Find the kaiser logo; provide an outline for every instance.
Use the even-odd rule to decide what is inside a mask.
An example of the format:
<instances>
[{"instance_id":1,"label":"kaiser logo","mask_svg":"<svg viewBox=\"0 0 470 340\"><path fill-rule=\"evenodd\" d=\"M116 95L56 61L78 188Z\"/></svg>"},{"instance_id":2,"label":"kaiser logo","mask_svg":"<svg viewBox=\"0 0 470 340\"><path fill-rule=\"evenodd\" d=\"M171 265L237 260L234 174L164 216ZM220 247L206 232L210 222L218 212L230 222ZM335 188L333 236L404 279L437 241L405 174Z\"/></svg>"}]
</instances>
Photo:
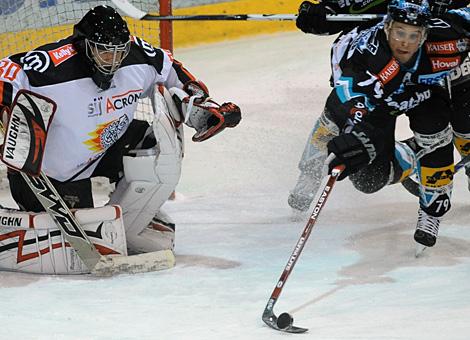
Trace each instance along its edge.
<instances>
[{"instance_id":1,"label":"kaiser logo","mask_svg":"<svg viewBox=\"0 0 470 340\"><path fill-rule=\"evenodd\" d=\"M394 78L398 73L400 69L400 67L398 61L394 58L392 58L390 62L379 72L378 76L381 81L384 85Z\"/></svg>"},{"instance_id":2,"label":"kaiser logo","mask_svg":"<svg viewBox=\"0 0 470 340\"><path fill-rule=\"evenodd\" d=\"M457 67L460 63L461 59L460 55L455 57L441 58L430 58L431 63L433 72L437 72L445 70L448 70Z\"/></svg>"},{"instance_id":3,"label":"kaiser logo","mask_svg":"<svg viewBox=\"0 0 470 340\"><path fill-rule=\"evenodd\" d=\"M457 43L457 41L453 40L454 41L434 42L428 42L425 44L426 50L428 54L452 54L458 52Z\"/></svg>"},{"instance_id":4,"label":"kaiser logo","mask_svg":"<svg viewBox=\"0 0 470 340\"><path fill-rule=\"evenodd\" d=\"M74 48L72 44L68 44L63 46L62 46L54 50L48 51L49 54L55 66L57 66L70 58L76 54L77 54L77 52Z\"/></svg>"}]
</instances>

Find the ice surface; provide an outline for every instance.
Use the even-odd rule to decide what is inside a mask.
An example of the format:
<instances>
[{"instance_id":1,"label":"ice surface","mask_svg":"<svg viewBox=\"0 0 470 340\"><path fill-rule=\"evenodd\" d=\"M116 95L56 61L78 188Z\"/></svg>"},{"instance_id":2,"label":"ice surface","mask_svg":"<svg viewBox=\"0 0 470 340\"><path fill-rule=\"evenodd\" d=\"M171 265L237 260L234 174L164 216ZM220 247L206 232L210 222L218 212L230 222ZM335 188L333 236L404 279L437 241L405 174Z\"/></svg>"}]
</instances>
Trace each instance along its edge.
<instances>
[{"instance_id":1,"label":"ice surface","mask_svg":"<svg viewBox=\"0 0 470 340\"><path fill-rule=\"evenodd\" d=\"M262 323L261 314L305 224L307 216L300 222L292 222L286 197L298 174L296 166L312 124L321 111L328 91L330 38L309 36L296 32L176 51L176 57L207 84L215 100L236 102L243 110L243 119L239 126L202 143L190 143L191 130L188 134L182 177L176 200L165 205L177 224L177 267L164 272L99 279L88 277L49 277L0 272L1 327L0 339L85 339L256 340L289 338L316 339L379 339L468 340L470 332L470 261L469 194L463 174L457 176L452 210L442 224L438 244L416 260L412 237L417 214L417 201L397 185L372 195L357 193L347 180L337 183L275 308L275 313L291 312L297 325L311 329L306 335L289 335L272 330ZM405 121L399 124L399 136L409 136Z\"/></svg>"}]
</instances>

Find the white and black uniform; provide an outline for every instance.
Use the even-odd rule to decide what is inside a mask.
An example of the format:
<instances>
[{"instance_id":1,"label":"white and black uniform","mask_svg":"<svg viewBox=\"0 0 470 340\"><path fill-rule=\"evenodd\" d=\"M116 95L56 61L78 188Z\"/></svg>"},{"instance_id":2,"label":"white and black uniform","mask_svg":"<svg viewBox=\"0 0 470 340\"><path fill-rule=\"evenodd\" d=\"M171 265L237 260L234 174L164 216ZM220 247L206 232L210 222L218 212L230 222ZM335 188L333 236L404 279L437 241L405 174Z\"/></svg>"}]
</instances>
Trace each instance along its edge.
<instances>
[{"instance_id":1,"label":"white and black uniform","mask_svg":"<svg viewBox=\"0 0 470 340\"><path fill-rule=\"evenodd\" d=\"M157 83L169 88L174 87L183 88L184 83L196 79L168 52L152 46L140 38L132 37L130 52L114 75L110 88L104 91L98 87L92 79L92 71L84 54L78 53L72 42L72 36L60 41L42 46L32 51L14 55L0 61L0 97L2 106L10 106L17 91L21 89L29 90L52 99L57 105L57 110L49 126L42 168L43 172L57 184L61 182L74 182L90 179L105 153L125 134L134 118L139 99L151 96ZM13 196L18 195L15 184L11 182ZM36 210L40 207L28 206L27 210ZM78 207L90 206L89 202L85 204L79 204ZM60 183L58 189L60 193Z\"/></svg>"}]
</instances>

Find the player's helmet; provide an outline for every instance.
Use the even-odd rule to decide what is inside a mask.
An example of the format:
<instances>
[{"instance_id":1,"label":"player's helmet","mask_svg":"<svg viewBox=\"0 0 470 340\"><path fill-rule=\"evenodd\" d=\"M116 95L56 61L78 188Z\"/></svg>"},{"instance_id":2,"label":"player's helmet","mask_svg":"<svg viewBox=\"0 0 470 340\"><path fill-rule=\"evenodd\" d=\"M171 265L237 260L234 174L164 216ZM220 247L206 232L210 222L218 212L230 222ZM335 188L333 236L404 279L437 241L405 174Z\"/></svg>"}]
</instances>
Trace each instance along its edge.
<instances>
[{"instance_id":1,"label":"player's helmet","mask_svg":"<svg viewBox=\"0 0 470 340\"><path fill-rule=\"evenodd\" d=\"M123 19L112 7L101 5L89 10L85 15L74 27L74 43L78 45L82 49L84 48L86 55L99 72L105 75L112 76L118 69L130 50L130 33L126 23Z\"/></svg>"},{"instance_id":2,"label":"player's helmet","mask_svg":"<svg viewBox=\"0 0 470 340\"><path fill-rule=\"evenodd\" d=\"M430 0L430 7L432 15L436 16L440 16L446 13L449 8L450 10L453 1L451 0Z\"/></svg>"},{"instance_id":3,"label":"player's helmet","mask_svg":"<svg viewBox=\"0 0 470 340\"><path fill-rule=\"evenodd\" d=\"M431 12L429 4L427 0L391 0L388 6L388 10L387 14L386 21L394 21L403 23L415 26L427 27L431 19Z\"/></svg>"}]
</instances>

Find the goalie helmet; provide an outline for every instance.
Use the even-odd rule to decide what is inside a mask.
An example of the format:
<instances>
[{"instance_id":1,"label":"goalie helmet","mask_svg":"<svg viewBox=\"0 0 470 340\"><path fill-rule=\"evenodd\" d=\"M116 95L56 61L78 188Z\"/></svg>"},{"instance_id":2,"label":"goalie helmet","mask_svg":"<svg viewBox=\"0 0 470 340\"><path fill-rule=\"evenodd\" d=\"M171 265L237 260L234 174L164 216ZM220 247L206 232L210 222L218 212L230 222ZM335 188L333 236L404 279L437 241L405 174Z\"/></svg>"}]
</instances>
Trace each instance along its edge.
<instances>
[{"instance_id":1,"label":"goalie helmet","mask_svg":"<svg viewBox=\"0 0 470 340\"><path fill-rule=\"evenodd\" d=\"M85 54L94 71L92 78L99 87L105 90L109 88L112 77L128 54L130 50L130 33L126 23L123 19L112 7L102 5L92 8L74 27L73 38L74 43L80 52Z\"/></svg>"}]
</instances>

